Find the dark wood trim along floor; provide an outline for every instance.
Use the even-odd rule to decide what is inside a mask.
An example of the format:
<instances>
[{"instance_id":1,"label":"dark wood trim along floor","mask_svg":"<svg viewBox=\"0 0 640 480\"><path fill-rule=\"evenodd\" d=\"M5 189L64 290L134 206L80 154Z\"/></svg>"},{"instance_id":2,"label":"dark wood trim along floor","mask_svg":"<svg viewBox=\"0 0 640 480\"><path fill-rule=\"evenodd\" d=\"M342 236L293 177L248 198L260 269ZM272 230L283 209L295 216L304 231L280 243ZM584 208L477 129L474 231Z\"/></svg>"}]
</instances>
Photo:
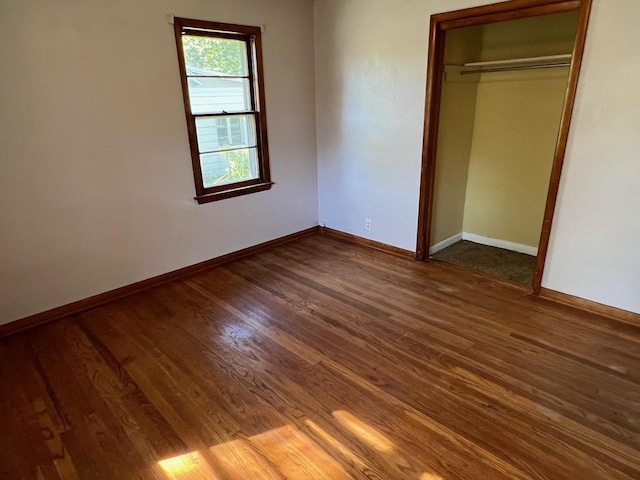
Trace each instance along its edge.
<instances>
[{"instance_id":1,"label":"dark wood trim along floor","mask_svg":"<svg viewBox=\"0 0 640 480\"><path fill-rule=\"evenodd\" d=\"M581 298L546 288L541 288L540 297L556 302L571 306L586 311L593 312L619 320L632 323L636 325L640 326L640 314L610 306L605 305Z\"/></svg>"},{"instance_id":2,"label":"dark wood trim along floor","mask_svg":"<svg viewBox=\"0 0 640 480\"><path fill-rule=\"evenodd\" d=\"M320 227L320 233L326 235L351 243L363 246L388 253L405 258L415 258L415 254L413 251L407 250L380 242L362 237L337 230L327 227Z\"/></svg>"},{"instance_id":3,"label":"dark wood trim along floor","mask_svg":"<svg viewBox=\"0 0 640 480\"><path fill-rule=\"evenodd\" d=\"M140 292L78 314L0 340L0 479L48 479L373 479L453 480L460 479L640 479L640 327L531 297L523 290L447 264L415 262L317 234Z\"/></svg>"},{"instance_id":4,"label":"dark wood trim along floor","mask_svg":"<svg viewBox=\"0 0 640 480\"><path fill-rule=\"evenodd\" d=\"M144 280L49 310L0 326L0 338L46 323L57 320L66 316L83 312L95 307L156 286L239 259L303 237L318 233L320 227L316 226L288 235L231 253Z\"/></svg>"}]
</instances>

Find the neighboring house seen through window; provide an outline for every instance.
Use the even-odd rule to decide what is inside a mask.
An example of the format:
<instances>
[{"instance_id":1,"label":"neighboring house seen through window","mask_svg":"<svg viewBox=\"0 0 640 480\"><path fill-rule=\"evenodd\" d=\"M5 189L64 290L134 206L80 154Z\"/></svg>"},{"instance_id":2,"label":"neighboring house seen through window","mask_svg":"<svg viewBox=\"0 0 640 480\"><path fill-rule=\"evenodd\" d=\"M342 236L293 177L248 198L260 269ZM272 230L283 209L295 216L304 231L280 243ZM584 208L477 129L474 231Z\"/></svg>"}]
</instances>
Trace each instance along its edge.
<instances>
[{"instance_id":1,"label":"neighboring house seen through window","mask_svg":"<svg viewBox=\"0 0 640 480\"><path fill-rule=\"evenodd\" d=\"M260 27L254 27L175 18L174 23L188 130L196 189L196 199L202 203L269 189L272 184L270 178L265 116Z\"/></svg>"}]
</instances>

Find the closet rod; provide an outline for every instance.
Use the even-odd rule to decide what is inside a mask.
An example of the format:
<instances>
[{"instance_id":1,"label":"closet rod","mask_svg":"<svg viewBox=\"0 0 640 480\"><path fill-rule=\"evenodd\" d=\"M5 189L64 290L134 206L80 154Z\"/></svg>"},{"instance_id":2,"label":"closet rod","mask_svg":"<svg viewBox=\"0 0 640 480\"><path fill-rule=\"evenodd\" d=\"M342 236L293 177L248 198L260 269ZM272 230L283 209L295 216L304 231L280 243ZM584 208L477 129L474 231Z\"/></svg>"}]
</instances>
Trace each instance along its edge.
<instances>
[{"instance_id":1,"label":"closet rod","mask_svg":"<svg viewBox=\"0 0 640 480\"><path fill-rule=\"evenodd\" d=\"M459 73L462 75L485 73L499 72L512 71L525 70L540 69L550 68L569 67L571 64L571 62L565 62L561 63L544 64L528 65L518 65L499 67L487 68L483 68L471 70L464 70Z\"/></svg>"},{"instance_id":2,"label":"closet rod","mask_svg":"<svg viewBox=\"0 0 640 480\"><path fill-rule=\"evenodd\" d=\"M564 54L510 59L465 63L461 66L471 69L467 70L462 70L461 74L471 74L487 72L496 72L516 70L524 70L542 68L553 68L569 66L572 58L572 54Z\"/></svg>"},{"instance_id":3,"label":"closet rod","mask_svg":"<svg viewBox=\"0 0 640 480\"><path fill-rule=\"evenodd\" d=\"M571 53L566 54L552 55L533 57L529 57L508 59L476 62L467 62L462 65L466 67L493 67L513 65L550 63L557 63L571 61L572 57Z\"/></svg>"}]
</instances>

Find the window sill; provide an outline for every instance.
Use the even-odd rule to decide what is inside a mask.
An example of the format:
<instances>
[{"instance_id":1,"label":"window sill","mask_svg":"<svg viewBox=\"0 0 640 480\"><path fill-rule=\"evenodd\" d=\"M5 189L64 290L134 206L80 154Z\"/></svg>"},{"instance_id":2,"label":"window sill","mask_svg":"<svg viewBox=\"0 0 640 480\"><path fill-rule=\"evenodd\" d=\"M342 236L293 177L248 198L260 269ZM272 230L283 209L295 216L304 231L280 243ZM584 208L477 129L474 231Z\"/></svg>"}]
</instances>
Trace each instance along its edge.
<instances>
[{"instance_id":1,"label":"window sill","mask_svg":"<svg viewBox=\"0 0 640 480\"><path fill-rule=\"evenodd\" d=\"M194 197L198 204L203 204L234 197L271 189L274 182L266 182L248 186L230 189L219 192L206 194Z\"/></svg>"}]
</instances>

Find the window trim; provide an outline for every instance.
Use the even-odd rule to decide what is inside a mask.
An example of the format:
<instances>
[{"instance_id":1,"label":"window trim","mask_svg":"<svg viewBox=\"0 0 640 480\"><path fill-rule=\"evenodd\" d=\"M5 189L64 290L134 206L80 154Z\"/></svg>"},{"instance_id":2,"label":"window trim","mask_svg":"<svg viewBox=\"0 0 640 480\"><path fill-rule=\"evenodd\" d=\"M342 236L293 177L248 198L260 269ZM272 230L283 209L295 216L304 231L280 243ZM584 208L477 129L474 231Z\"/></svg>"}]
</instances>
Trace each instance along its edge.
<instances>
[{"instance_id":1,"label":"window trim","mask_svg":"<svg viewBox=\"0 0 640 480\"><path fill-rule=\"evenodd\" d=\"M214 22L174 17L174 26L182 90L196 192L195 200L201 204L270 189L273 184L270 174L269 162L262 54L261 27ZM185 31L196 35L239 40L245 41L247 48L248 69L251 98L251 110L246 112L231 112L225 115L254 115L256 130L256 146L258 161L259 178L250 180L205 188L202 173L196 127L196 118L203 116L219 116L215 114L194 115L191 110L188 86L188 79L184 55L182 37Z\"/></svg>"}]
</instances>

